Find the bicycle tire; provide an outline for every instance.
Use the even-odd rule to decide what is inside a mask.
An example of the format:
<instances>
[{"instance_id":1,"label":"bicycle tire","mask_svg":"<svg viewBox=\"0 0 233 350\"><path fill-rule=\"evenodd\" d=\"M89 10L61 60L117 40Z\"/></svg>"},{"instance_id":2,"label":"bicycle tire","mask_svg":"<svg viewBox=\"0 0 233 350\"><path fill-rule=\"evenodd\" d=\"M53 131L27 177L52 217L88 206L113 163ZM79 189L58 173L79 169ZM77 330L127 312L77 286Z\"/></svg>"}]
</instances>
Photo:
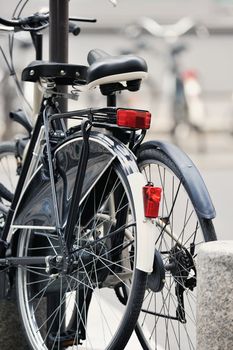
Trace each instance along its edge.
<instances>
[{"instance_id":1,"label":"bicycle tire","mask_svg":"<svg viewBox=\"0 0 233 350\"><path fill-rule=\"evenodd\" d=\"M143 303L135 331L144 350L165 349L179 350L196 349L195 332L195 303L196 273L195 262L200 244L205 241L211 241L217 239L212 220L200 217L187 193L188 183L183 183L182 176L174 162L160 149L146 149L138 153L138 163L139 167L149 181L162 188L162 196L159 214L160 221L156 224L155 231L157 239L155 247L160 254L163 264L162 269L158 258L151 278L155 283L153 292L148 282Z\"/></svg>"},{"instance_id":2,"label":"bicycle tire","mask_svg":"<svg viewBox=\"0 0 233 350\"><path fill-rule=\"evenodd\" d=\"M78 255L77 262L79 271L74 271L70 267L70 272L65 275L66 282L62 281L62 274L58 276L56 281L45 272L45 266L22 266L18 268L16 279L17 298L23 326L30 346L33 350L44 349L58 349L83 343L84 348L93 346L100 349L127 349L126 345L135 326L140 311L145 289L147 277L146 273L136 269L134 256L137 251L137 245L135 223L131 228L128 224L135 221L134 216L134 206L130 189L127 178L120 164L114 161L109 165L106 175L96 183L83 204L80 221L75 233L80 239L74 239L75 247L84 245L82 252L85 256ZM31 230L21 230L18 240L18 256L45 255L59 253L58 237L54 234ZM114 288L122 283L127 288L127 302L124 308L115 295ZM51 300L58 298L57 309L49 314ZM114 198L115 214L114 219L110 213L110 197ZM72 277L75 273L82 277L72 284ZM86 210L93 210L87 224ZM88 239L92 242L90 248L85 250L85 244ZM103 239L98 242L93 245L94 235ZM112 230L117 230L119 234L108 237ZM75 309L78 316L74 321ZM54 324L60 320L61 321L59 325ZM126 221L128 228L124 228ZM93 203L90 209L90 204L93 199ZM107 312L103 317L102 312ZM69 301L71 305L68 311ZM119 194L123 195L118 199Z\"/></svg>"},{"instance_id":3,"label":"bicycle tire","mask_svg":"<svg viewBox=\"0 0 233 350\"><path fill-rule=\"evenodd\" d=\"M12 201L13 196L16 186L18 179L17 172L16 149L16 145L15 141L2 141L4 142L0 142L0 174L1 192L1 196L3 197L3 201L6 205L5 199L8 203Z\"/></svg>"}]
</instances>

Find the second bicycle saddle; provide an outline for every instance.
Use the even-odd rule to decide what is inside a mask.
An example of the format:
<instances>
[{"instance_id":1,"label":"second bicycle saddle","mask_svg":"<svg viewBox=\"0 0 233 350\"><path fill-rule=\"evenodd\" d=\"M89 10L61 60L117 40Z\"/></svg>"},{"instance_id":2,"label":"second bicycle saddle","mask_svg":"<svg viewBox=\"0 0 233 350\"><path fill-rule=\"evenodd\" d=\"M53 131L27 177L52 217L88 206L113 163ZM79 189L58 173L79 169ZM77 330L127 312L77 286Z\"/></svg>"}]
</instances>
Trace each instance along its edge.
<instances>
[{"instance_id":1,"label":"second bicycle saddle","mask_svg":"<svg viewBox=\"0 0 233 350\"><path fill-rule=\"evenodd\" d=\"M101 50L96 49L90 51L87 58L88 62L90 65L87 71L87 77L86 77L88 86L91 88L99 85L101 88L101 92L105 95L109 94L109 92L112 92L125 89L132 91L137 91L140 87L141 80L147 77L147 65L144 59L137 56L132 55L128 55L112 56ZM120 82L126 82L126 86L119 85Z\"/></svg>"}]
</instances>

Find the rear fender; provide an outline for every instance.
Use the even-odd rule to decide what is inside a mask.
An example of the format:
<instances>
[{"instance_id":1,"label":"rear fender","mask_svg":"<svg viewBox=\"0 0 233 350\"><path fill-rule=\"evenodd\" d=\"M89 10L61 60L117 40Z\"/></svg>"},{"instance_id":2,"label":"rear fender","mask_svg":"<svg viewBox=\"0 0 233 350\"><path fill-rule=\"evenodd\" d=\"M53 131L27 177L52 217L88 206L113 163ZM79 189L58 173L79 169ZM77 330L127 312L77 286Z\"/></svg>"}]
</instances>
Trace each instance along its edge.
<instances>
[{"instance_id":1,"label":"rear fender","mask_svg":"<svg viewBox=\"0 0 233 350\"><path fill-rule=\"evenodd\" d=\"M136 267L140 270L146 272L151 272L153 267L155 237L152 223L145 220L144 213L142 188L147 183L144 177L139 171L134 154L124 145L120 143L113 138L96 133L90 135L90 151L86 174L83 187L82 199L83 201L94 185L113 161L118 161L121 165L127 178L132 191L132 196L134 201L137 230L137 248ZM54 210L51 191L50 181L42 166L37 171L27 186L15 213L13 224L13 230L31 228L37 230L50 231L55 229ZM57 149L54 156L56 160L59 160L59 175L56 184L56 189L58 201L59 215L64 226L66 221L76 173L82 144L82 137L76 137L66 142Z\"/></svg>"},{"instance_id":2,"label":"rear fender","mask_svg":"<svg viewBox=\"0 0 233 350\"><path fill-rule=\"evenodd\" d=\"M137 155L144 150L153 148L161 150L167 156L174 162L178 170L182 177L184 186L200 218L207 219L211 219L215 218L216 214L215 209L213 205L209 194L205 184L197 168L189 157L182 151L174 145L169 143L156 141L149 141L142 144L138 150Z\"/></svg>"}]
</instances>

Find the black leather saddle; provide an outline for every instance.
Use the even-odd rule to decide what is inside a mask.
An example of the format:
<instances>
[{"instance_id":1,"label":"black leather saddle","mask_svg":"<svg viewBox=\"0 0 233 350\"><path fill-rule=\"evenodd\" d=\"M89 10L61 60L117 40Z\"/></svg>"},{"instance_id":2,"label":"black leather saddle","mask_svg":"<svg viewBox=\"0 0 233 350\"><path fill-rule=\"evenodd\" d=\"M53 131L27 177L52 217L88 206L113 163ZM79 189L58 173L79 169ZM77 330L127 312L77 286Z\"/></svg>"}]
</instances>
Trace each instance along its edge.
<instances>
[{"instance_id":1,"label":"black leather saddle","mask_svg":"<svg viewBox=\"0 0 233 350\"><path fill-rule=\"evenodd\" d=\"M100 89L103 95L109 95L114 92L126 89L130 91L136 91L140 89L141 82L143 78L147 77L147 65L144 59L140 57L132 55L111 56L104 51L97 49L90 51L87 57L88 62L90 65L87 71L87 84L91 87L100 86ZM126 85L123 85L122 82L126 82Z\"/></svg>"},{"instance_id":2,"label":"black leather saddle","mask_svg":"<svg viewBox=\"0 0 233 350\"><path fill-rule=\"evenodd\" d=\"M32 62L23 70L22 75L22 80L30 82L37 82L42 78L54 81L58 85L72 85L76 82L79 84L86 84L86 79L87 67L85 66L62 63L48 62L38 60Z\"/></svg>"},{"instance_id":3,"label":"black leather saddle","mask_svg":"<svg viewBox=\"0 0 233 350\"><path fill-rule=\"evenodd\" d=\"M89 67L77 65L58 63L50 63L42 61L34 61L22 71L22 80L25 81L35 82L42 78L51 79L58 85L86 84L90 88L100 86L101 91L105 96L119 90L127 89L131 91L139 90L141 81L147 74L147 65L143 58L136 56L130 55L112 56L101 50L96 49L90 51L87 58L90 65ZM124 81L126 85L120 83Z\"/></svg>"}]
</instances>

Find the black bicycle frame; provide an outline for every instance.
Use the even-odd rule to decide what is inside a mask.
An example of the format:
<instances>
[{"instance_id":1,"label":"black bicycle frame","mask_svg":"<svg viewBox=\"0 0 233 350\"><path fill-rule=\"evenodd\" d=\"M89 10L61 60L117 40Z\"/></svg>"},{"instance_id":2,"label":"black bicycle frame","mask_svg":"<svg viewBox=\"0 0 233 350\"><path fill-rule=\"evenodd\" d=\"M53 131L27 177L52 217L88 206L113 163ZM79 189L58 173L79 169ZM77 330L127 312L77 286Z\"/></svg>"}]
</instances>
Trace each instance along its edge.
<instances>
[{"instance_id":1,"label":"black bicycle frame","mask_svg":"<svg viewBox=\"0 0 233 350\"><path fill-rule=\"evenodd\" d=\"M31 138L28 151L24 163L20 177L18 182L13 200L7 216L5 226L0 240L0 265L3 265L5 260L1 260L5 258L6 250L8 246L8 236L17 205L20 198L31 162L32 162L33 152L39 136L41 128L44 124L43 119L43 115L47 101L51 104L51 100L44 99L41 110L38 116L35 126L33 134ZM84 140L79 164L76 176L74 190L73 189L72 201L69 209L67 223L65 233L65 238L67 253L68 253L72 240L72 235L75 224L77 220L77 210L74 209L74 203L76 208L80 206L78 204L80 200L83 182L88 158L88 137L91 125L89 121L84 122L83 132ZM26 257L24 258L7 258L7 263L15 265L22 264L26 264L41 263L45 261L45 257ZM59 227L55 227L58 231L62 228ZM55 115L59 117L59 114Z\"/></svg>"},{"instance_id":2,"label":"black bicycle frame","mask_svg":"<svg viewBox=\"0 0 233 350\"><path fill-rule=\"evenodd\" d=\"M12 203L7 216L6 221L2 235L0 243L0 258L4 258L7 246L7 240L9 231L18 201L19 201L22 190L25 183L26 178L29 167L30 166L33 155L33 151L35 147L41 128L43 124L42 117L42 112L44 107L43 106L38 116L30 142L27 154L26 155L22 170L16 189Z\"/></svg>"}]
</instances>

